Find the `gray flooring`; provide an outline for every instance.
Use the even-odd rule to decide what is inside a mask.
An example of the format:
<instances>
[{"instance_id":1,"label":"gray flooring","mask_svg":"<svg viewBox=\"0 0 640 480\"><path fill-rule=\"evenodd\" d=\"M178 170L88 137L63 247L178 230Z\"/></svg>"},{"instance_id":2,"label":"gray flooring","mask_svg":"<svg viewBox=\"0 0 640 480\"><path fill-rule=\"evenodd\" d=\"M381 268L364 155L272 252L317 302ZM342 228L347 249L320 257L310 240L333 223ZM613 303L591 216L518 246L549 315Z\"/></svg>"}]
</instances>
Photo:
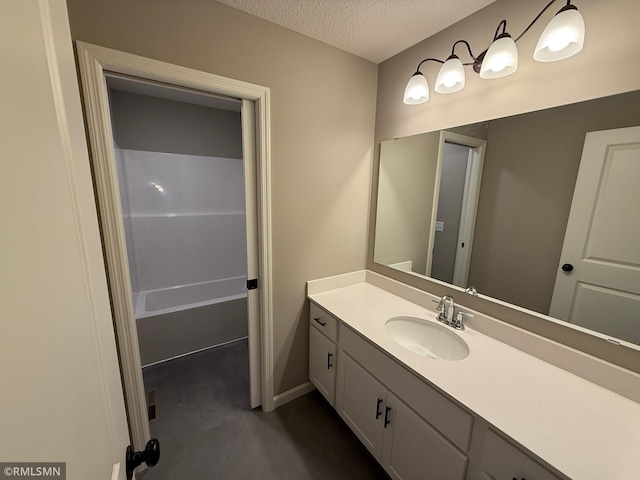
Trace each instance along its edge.
<instances>
[{"instance_id":1,"label":"gray flooring","mask_svg":"<svg viewBox=\"0 0 640 480\"><path fill-rule=\"evenodd\" d=\"M144 369L145 388L156 392L157 419L150 423L152 437L158 438L161 445L161 456L159 464L142 475L143 480L285 479L389 479L387 475L327 402L316 390L268 413L249 408L248 351L245 340Z\"/></svg>"}]
</instances>

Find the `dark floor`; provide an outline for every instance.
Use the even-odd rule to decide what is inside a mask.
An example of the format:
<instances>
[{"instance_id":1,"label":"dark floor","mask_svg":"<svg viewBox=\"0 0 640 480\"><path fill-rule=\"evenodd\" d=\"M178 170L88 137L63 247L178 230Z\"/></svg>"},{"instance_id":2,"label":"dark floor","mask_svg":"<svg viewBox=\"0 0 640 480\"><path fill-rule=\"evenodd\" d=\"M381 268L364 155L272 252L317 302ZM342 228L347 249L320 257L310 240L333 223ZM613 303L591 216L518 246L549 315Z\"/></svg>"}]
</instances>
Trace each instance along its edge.
<instances>
[{"instance_id":1,"label":"dark floor","mask_svg":"<svg viewBox=\"0 0 640 480\"><path fill-rule=\"evenodd\" d=\"M245 340L144 369L145 388L156 392L157 419L150 423L152 437L158 438L161 446L160 462L141 477L145 480L284 479L302 480L307 479L389 479L387 475L332 408L316 390L269 413L249 408L248 349Z\"/></svg>"}]
</instances>

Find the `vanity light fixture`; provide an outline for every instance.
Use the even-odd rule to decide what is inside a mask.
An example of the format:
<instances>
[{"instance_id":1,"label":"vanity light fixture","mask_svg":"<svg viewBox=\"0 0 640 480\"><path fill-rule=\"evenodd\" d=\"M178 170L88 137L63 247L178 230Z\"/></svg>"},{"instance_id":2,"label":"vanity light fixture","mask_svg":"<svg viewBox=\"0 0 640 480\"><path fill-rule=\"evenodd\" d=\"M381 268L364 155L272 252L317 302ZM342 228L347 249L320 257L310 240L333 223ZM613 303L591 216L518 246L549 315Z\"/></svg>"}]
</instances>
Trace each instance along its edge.
<instances>
[{"instance_id":1,"label":"vanity light fixture","mask_svg":"<svg viewBox=\"0 0 640 480\"><path fill-rule=\"evenodd\" d=\"M404 93L404 103L410 105L422 104L429 100L429 87L426 79L420 70L423 63L433 61L442 64L436 79L435 92L443 94L460 91L465 85L465 75L464 66L469 66L484 79L494 79L513 74L518 68L518 53L516 44L556 0L551 0L515 40L506 31L507 23L505 19L500 22L489 47L477 56L474 55L467 40L458 40L453 44L450 56L444 61L434 58L427 58L421 61L408 83ZM571 1L567 0L567 4L557 13L544 30L536 46L533 56L535 60L542 62L550 62L564 59L578 53L583 48L585 27L583 18ZM472 61L464 64L455 53L456 45L465 44Z\"/></svg>"}]
</instances>

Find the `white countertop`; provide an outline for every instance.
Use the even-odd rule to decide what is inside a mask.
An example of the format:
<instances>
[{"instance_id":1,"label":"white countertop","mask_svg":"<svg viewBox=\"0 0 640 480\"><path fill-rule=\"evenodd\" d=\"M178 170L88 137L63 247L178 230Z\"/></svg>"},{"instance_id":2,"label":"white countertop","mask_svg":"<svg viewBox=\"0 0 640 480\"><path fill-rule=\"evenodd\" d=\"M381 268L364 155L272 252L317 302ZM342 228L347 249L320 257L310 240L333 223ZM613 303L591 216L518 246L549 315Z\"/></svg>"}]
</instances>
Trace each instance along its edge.
<instances>
[{"instance_id":1,"label":"white countertop","mask_svg":"<svg viewBox=\"0 0 640 480\"><path fill-rule=\"evenodd\" d=\"M470 349L469 357L459 361L446 361L424 357L402 347L385 333L384 324L390 317L402 315L413 316L434 321L434 312L365 282L318 292L309 292L309 298L432 384L454 398L468 409L508 435L536 455L572 479L592 479L621 480L640 479L640 404L619 395L469 328L454 332L465 340Z\"/></svg>"}]
</instances>

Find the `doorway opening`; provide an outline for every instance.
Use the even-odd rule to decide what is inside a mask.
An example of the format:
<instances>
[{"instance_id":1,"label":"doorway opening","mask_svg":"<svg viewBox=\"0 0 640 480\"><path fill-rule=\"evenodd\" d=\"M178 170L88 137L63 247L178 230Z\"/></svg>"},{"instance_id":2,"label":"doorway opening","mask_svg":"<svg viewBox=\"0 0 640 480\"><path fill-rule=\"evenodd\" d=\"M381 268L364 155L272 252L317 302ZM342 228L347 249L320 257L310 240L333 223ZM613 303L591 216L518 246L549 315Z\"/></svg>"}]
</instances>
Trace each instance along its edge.
<instances>
[{"instance_id":1,"label":"doorway opening","mask_svg":"<svg viewBox=\"0 0 640 480\"><path fill-rule=\"evenodd\" d=\"M234 391L233 401L240 408L250 408L247 289L247 236L240 100L184 91L150 82L109 74L107 80L123 224L125 235L132 301L152 436L163 440L177 433L167 425L178 422L184 429L191 417L212 409L221 392ZM211 390L209 395L198 395L202 388ZM201 420L190 426L195 432ZM190 355L198 355L198 359L184 359Z\"/></svg>"},{"instance_id":2,"label":"doorway opening","mask_svg":"<svg viewBox=\"0 0 640 480\"><path fill-rule=\"evenodd\" d=\"M447 131L441 131L432 218L436 218L431 229L428 263L426 275L441 281L465 288L467 284L473 239L486 141Z\"/></svg>"},{"instance_id":3,"label":"doorway opening","mask_svg":"<svg viewBox=\"0 0 640 480\"><path fill-rule=\"evenodd\" d=\"M130 433L134 450L143 450L150 437L147 401L142 372L142 362L135 311L142 313L182 314L175 305L187 304L195 308L226 308L246 296L250 397L250 405L268 411L275 409L273 389L270 184L269 107L269 92L267 88L93 45L76 42L86 109L93 170L111 299ZM236 193L235 202L245 199L246 278L257 279L257 288L248 289L244 279L228 270L218 278L186 278L184 265L190 264L197 270L197 263L178 255L164 262L164 270L178 276L178 285L149 285L149 272L159 265L140 268L141 260L137 259L137 274L148 276L133 280L130 272L123 204L119 190L119 175L108 85L109 77L126 80L129 89L144 88L149 97L159 97L160 90L164 99L199 106L183 99L195 95L213 101L240 104L242 170L236 165L230 169L244 181L244 195ZM170 217L159 211L147 211L147 218L140 219L147 229L138 239L176 235L176 230L162 230L161 221L195 224L195 220L206 212L190 211L186 206L189 202L183 198L180 212L192 214ZM202 166L207 152L169 152L182 156L183 165L197 165L195 177ZM189 344L184 352L161 350L152 353L162 360L197 351L197 345ZM160 198L166 186L159 181L146 179L145 192ZM146 148L135 153L149 163L152 149ZM228 221L241 215L231 207L222 216ZM212 188L194 189L201 196L213 195ZM211 290L218 290L217 296L226 300L210 302ZM208 243L200 231L190 241ZM186 343L182 330L169 335ZM156 414L161 415L161 402L156 391ZM134 169L142 165L129 159L124 162ZM137 204L147 206L148 196L142 195ZM132 285L137 281L138 291L134 302ZM237 287L241 280L245 290L239 294ZM151 247L141 255L153 257ZM225 154L228 166L234 156ZM200 263L205 264L211 259L202 258ZM166 137L175 135L167 129ZM241 222L235 218L236 230ZM162 138L166 142L177 138ZM197 244L189 244L190 250Z\"/></svg>"},{"instance_id":4,"label":"doorway opening","mask_svg":"<svg viewBox=\"0 0 640 480\"><path fill-rule=\"evenodd\" d=\"M247 255L245 197L242 146L241 104L239 100L183 91L176 99L176 89L114 75L107 75L120 196L135 319L143 368L248 337L247 298Z\"/></svg>"}]
</instances>

